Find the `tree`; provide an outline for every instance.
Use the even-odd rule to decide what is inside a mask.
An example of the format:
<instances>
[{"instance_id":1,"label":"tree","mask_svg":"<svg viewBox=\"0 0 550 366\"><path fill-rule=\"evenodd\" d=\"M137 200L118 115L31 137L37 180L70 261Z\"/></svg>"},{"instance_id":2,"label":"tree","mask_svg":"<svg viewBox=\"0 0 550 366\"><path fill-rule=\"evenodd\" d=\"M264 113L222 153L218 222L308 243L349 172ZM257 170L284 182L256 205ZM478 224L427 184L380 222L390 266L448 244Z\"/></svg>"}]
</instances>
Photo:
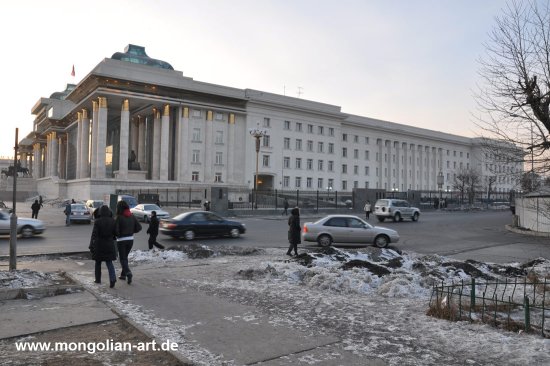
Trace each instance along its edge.
<instances>
[{"instance_id":1,"label":"tree","mask_svg":"<svg viewBox=\"0 0 550 366\"><path fill-rule=\"evenodd\" d=\"M486 181L487 187L487 204L489 204L489 202L491 199L491 195L493 191L494 187L495 182L496 184L497 177L494 175L490 175L492 176L488 176Z\"/></svg>"},{"instance_id":2,"label":"tree","mask_svg":"<svg viewBox=\"0 0 550 366\"><path fill-rule=\"evenodd\" d=\"M505 159L514 159L518 162L527 162L529 170L540 175L550 171L550 10L548 2L511 0L496 19L495 25L489 36L489 41L485 44L486 54L479 59L481 81L475 96L480 111L475 118L487 137L507 141L523 150L523 154L501 151L493 156L505 155Z\"/></svg>"},{"instance_id":3,"label":"tree","mask_svg":"<svg viewBox=\"0 0 550 366\"><path fill-rule=\"evenodd\" d=\"M475 192L479 189L481 178L480 173L473 169L461 169L458 173L454 178L453 185L453 189L458 191L460 194L460 199L461 205L464 201L464 196L468 197L468 203L472 205L475 201Z\"/></svg>"}]
</instances>

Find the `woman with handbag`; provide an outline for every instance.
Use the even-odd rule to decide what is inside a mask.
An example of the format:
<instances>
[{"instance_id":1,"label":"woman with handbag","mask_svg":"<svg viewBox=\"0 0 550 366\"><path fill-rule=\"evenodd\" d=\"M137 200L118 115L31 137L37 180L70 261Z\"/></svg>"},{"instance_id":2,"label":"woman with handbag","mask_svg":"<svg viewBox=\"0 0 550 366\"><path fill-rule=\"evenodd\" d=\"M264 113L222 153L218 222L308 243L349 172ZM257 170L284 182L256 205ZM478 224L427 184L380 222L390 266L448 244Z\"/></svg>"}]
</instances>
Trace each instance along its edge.
<instances>
[{"instance_id":1,"label":"woman with handbag","mask_svg":"<svg viewBox=\"0 0 550 366\"><path fill-rule=\"evenodd\" d=\"M112 217L112 213L108 206L103 205L99 210L99 217L95 220L89 248L91 252L93 261L95 259L95 283L101 283L101 262L105 262L109 273L110 287L111 288L115 287L116 275L112 260L116 260L116 251L114 242L115 234L115 222Z\"/></svg>"}]
</instances>

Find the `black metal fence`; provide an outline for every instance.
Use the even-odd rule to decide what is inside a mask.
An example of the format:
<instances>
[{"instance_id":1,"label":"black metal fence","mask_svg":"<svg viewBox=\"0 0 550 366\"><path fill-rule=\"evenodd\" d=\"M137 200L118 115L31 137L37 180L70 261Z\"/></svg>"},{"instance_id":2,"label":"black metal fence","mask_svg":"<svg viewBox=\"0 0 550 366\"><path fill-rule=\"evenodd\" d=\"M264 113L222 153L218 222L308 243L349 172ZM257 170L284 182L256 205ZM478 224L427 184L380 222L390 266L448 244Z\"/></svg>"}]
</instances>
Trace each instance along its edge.
<instances>
[{"instance_id":1,"label":"black metal fence","mask_svg":"<svg viewBox=\"0 0 550 366\"><path fill-rule=\"evenodd\" d=\"M485 323L504 329L515 331L521 330L540 333L543 337L548 337L550 326L545 320L550 310L549 304L550 300L546 295L549 289L546 278L543 280L528 278L489 282L477 282L473 277L470 282L453 283L448 286L442 283L433 287L428 314L434 316L454 321L470 320Z\"/></svg>"},{"instance_id":2,"label":"black metal fence","mask_svg":"<svg viewBox=\"0 0 550 366\"><path fill-rule=\"evenodd\" d=\"M189 188L152 189L133 189L118 190L116 194L127 194L138 198L140 194L154 195L158 195L158 200L161 205L182 208L201 208L202 204L207 197L207 190L200 188L187 187Z\"/></svg>"}]
</instances>

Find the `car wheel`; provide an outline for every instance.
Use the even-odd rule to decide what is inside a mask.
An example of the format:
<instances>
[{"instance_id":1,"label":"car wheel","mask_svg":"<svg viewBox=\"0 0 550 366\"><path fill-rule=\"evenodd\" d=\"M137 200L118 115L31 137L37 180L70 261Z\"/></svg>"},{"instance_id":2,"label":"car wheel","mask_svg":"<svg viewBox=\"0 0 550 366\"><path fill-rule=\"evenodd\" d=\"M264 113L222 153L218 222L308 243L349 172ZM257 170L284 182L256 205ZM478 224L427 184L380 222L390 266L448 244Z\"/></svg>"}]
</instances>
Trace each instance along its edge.
<instances>
[{"instance_id":1,"label":"car wheel","mask_svg":"<svg viewBox=\"0 0 550 366\"><path fill-rule=\"evenodd\" d=\"M186 230L183 235L184 239L189 241L194 239L195 238L195 234L193 230Z\"/></svg>"},{"instance_id":2,"label":"car wheel","mask_svg":"<svg viewBox=\"0 0 550 366\"><path fill-rule=\"evenodd\" d=\"M396 222L403 220L401 218L401 217L400 213L396 213L393 218L393 221Z\"/></svg>"},{"instance_id":3,"label":"car wheel","mask_svg":"<svg viewBox=\"0 0 550 366\"><path fill-rule=\"evenodd\" d=\"M374 243L374 245L379 248L386 248L389 244L389 238L385 235L379 235L375 238Z\"/></svg>"},{"instance_id":4,"label":"car wheel","mask_svg":"<svg viewBox=\"0 0 550 366\"><path fill-rule=\"evenodd\" d=\"M34 233L34 229L30 226L24 226L21 230L21 235L22 237L27 238L32 237Z\"/></svg>"},{"instance_id":5,"label":"car wheel","mask_svg":"<svg viewBox=\"0 0 550 366\"><path fill-rule=\"evenodd\" d=\"M419 216L418 212L415 212L412 217L412 221L416 222L417 220L418 222Z\"/></svg>"},{"instance_id":6,"label":"car wheel","mask_svg":"<svg viewBox=\"0 0 550 366\"><path fill-rule=\"evenodd\" d=\"M240 232L239 229L235 228L232 228L230 231L230 236L233 238L237 238L240 236Z\"/></svg>"},{"instance_id":7,"label":"car wheel","mask_svg":"<svg viewBox=\"0 0 550 366\"><path fill-rule=\"evenodd\" d=\"M331 246L332 242L332 240L331 236L325 234L318 237L317 241L319 246L323 247L327 247Z\"/></svg>"},{"instance_id":8,"label":"car wheel","mask_svg":"<svg viewBox=\"0 0 550 366\"><path fill-rule=\"evenodd\" d=\"M148 217L146 214L143 218L143 222L146 223L148 223L149 219L148 221Z\"/></svg>"},{"instance_id":9,"label":"car wheel","mask_svg":"<svg viewBox=\"0 0 550 366\"><path fill-rule=\"evenodd\" d=\"M376 218L380 221L378 222L384 222L385 221L385 217L381 216L379 216Z\"/></svg>"}]
</instances>

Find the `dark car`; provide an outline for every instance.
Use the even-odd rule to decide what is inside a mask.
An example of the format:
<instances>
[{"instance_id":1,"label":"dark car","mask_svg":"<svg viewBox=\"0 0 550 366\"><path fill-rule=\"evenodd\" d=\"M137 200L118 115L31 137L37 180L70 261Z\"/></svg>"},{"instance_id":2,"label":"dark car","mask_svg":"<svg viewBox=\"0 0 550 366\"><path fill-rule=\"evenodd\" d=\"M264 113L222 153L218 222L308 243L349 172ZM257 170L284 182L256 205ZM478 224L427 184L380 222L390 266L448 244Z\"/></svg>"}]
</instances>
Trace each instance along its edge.
<instances>
[{"instance_id":1,"label":"dark car","mask_svg":"<svg viewBox=\"0 0 550 366\"><path fill-rule=\"evenodd\" d=\"M212 212L206 211L194 211L180 214L171 219L163 219L160 223L160 232L165 235L171 236L175 238L183 238L187 240L192 240L196 237L221 236L229 236L234 238L238 237L246 231L245 225L239 222L227 220Z\"/></svg>"}]
</instances>

